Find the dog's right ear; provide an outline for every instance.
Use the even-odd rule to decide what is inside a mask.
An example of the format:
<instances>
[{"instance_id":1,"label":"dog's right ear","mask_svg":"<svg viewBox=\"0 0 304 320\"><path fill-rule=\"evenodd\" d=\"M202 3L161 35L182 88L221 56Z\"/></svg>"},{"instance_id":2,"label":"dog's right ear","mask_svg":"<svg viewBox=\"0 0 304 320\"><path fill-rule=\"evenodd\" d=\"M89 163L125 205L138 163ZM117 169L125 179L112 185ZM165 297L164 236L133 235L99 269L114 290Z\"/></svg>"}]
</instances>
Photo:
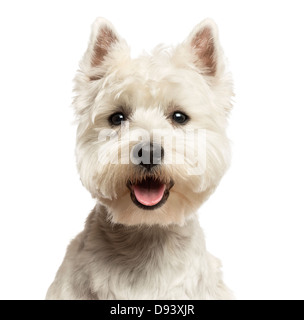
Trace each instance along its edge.
<instances>
[{"instance_id":1,"label":"dog's right ear","mask_svg":"<svg viewBox=\"0 0 304 320\"><path fill-rule=\"evenodd\" d=\"M217 27L215 23L212 19L205 19L194 28L184 43L185 52L182 52L182 56L187 56L187 52L191 54L191 59L199 72L201 74L208 77L211 83L212 82L222 75L223 69L223 62L222 51L219 42L218 35L218 31Z\"/></svg>"},{"instance_id":2,"label":"dog's right ear","mask_svg":"<svg viewBox=\"0 0 304 320\"><path fill-rule=\"evenodd\" d=\"M84 55L83 59L81 63L81 69L90 80L97 80L102 78L107 69L107 65L109 64L108 57L113 50L121 43L124 42L115 30L114 26L110 22L103 18L97 18L93 24L89 44L87 50Z\"/></svg>"}]
</instances>

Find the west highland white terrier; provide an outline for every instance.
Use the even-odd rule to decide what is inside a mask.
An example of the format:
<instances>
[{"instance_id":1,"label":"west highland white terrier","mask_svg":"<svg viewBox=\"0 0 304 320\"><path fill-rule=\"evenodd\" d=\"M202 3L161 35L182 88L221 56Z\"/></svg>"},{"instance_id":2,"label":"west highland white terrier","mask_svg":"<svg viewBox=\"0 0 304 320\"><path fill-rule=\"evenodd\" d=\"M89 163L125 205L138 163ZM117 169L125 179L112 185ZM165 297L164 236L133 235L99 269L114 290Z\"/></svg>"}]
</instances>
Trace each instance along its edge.
<instances>
[{"instance_id":1,"label":"west highland white terrier","mask_svg":"<svg viewBox=\"0 0 304 320\"><path fill-rule=\"evenodd\" d=\"M229 165L230 153L229 141L226 135L227 119L231 107L232 81L226 69L222 50L219 43L217 27L210 18L197 25L184 42L173 48L158 46L149 54L144 54L135 59L131 58L128 45L115 30L112 24L103 18L99 18L94 22L88 48L80 64L80 69L75 78L75 99L73 103L78 123L76 152L78 168L82 183L98 202L86 220L85 228L69 245L64 259L47 293L46 299L232 299L232 294L223 282L220 262L206 250L204 235L199 223L197 210L215 189Z\"/></svg>"}]
</instances>

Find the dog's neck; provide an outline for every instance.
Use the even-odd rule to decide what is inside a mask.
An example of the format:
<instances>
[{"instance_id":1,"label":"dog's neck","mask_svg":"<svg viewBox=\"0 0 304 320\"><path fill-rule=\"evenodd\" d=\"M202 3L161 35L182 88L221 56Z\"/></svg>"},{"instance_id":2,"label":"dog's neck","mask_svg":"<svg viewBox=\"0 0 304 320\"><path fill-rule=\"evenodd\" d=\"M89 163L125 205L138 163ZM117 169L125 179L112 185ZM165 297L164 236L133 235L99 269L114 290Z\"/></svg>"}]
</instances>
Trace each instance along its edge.
<instances>
[{"instance_id":1,"label":"dog's neck","mask_svg":"<svg viewBox=\"0 0 304 320\"><path fill-rule=\"evenodd\" d=\"M95 279L91 284L90 291L97 294L92 298L107 299L117 299L127 297L132 297L136 299L150 298L155 296L167 297L172 287L176 292L176 298L186 297L184 290L191 292L197 285L197 279L205 267L201 271L201 263L206 264L206 253L204 237L198 221L195 217L182 226L172 225L164 227L160 226L125 226L121 224L115 224L109 220L106 207L98 203L87 219L84 231L79 235L73 248L77 254L77 263L82 264L90 278ZM127 281L128 286L122 285L122 281ZM105 288L105 283L109 286L110 290ZM112 296L113 290L119 290ZM193 275L196 275L196 280L192 280Z\"/></svg>"},{"instance_id":2,"label":"dog's neck","mask_svg":"<svg viewBox=\"0 0 304 320\"><path fill-rule=\"evenodd\" d=\"M103 250L107 247L108 259L119 259L119 252L129 260L138 259L142 260L144 255L148 261L152 257L157 258L153 253L154 251L160 259L162 254L169 254L165 251L170 250L172 255L175 253L181 257L188 248L193 246L193 239L201 234L201 230L196 216L189 220L182 226L175 225L163 226L156 225L150 226L127 226L120 224L115 224L109 220L107 210L102 204L98 203L93 210L86 221L84 242L87 248L98 248L99 243ZM201 249L205 244L203 238L199 245Z\"/></svg>"}]
</instances>

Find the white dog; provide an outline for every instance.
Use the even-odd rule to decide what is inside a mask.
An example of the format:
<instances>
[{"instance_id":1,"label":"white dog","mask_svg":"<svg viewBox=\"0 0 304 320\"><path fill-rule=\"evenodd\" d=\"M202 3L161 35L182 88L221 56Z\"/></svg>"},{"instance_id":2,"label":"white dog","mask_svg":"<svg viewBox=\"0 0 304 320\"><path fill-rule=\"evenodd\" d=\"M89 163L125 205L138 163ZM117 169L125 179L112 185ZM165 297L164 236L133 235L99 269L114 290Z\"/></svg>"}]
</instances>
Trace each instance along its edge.
<instances>
[{"instance_id":1,"label":"white dog","mask_svg":"<svg viewBox=\"0 0 304 320\"><path fill-rule=\"evenodd\" d=\"M206 250L204 236L197 217L197 210L215 189L229 164L230 155L229 142L226 135L227 117L231 108L232 84L229 73L225 70L223 54L219 44L217 27L213 21L208 19L198 24L183 43L174 48L158 47L151 53L132 60L128 46L106 19L98 18L93 25L89 45L80 65L80 71L76 76L75 97L74 104L78 124L76 153L79 172L83 184L98 201L89 216L84 229L70 244L63 262L47 294L47 299L232 299L231 291L223 284L220 268L220 262Z\"/></svg>"}]
</instances>

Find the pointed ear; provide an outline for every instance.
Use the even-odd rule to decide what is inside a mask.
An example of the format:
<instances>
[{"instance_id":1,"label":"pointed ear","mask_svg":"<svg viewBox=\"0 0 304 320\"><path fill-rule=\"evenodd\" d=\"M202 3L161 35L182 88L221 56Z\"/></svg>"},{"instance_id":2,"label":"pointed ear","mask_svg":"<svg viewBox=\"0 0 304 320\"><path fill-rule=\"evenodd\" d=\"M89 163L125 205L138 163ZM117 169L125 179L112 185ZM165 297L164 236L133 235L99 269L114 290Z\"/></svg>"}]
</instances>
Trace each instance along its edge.
<instances>
[{"instance_id":1,"label":"pointed ear","mask_svg":"<svg viewBox=\"0 0 304 320\"><path fill-rule=\"evenodd\" d=\"M91 80L95 80L101 77L100 76L92 75L89 74L96 73L96 69L102 66L106 58L109 54L115 45L121 41L121 39L114 27L110 22L103 18L97 18L92 26L91 36L87 50L83 58L82 67L85 73L89 76Z\"/></svg>"},{"instance_id":2,"label":"pointed ear","mask_svg":"<svg viewBox=\"0 0 304 320\"><path fill-rule=\"evenodd\" d=\"M221 63L220 59L221 51L220 46L218 40L218 32L217 27L213 20L210 19L206 19L196 26L190 34L186 41L188 46L189 46L195 57L195 63L198 68L203 75L212 76L218 75Z\"/></svg>"}]
</instances>

